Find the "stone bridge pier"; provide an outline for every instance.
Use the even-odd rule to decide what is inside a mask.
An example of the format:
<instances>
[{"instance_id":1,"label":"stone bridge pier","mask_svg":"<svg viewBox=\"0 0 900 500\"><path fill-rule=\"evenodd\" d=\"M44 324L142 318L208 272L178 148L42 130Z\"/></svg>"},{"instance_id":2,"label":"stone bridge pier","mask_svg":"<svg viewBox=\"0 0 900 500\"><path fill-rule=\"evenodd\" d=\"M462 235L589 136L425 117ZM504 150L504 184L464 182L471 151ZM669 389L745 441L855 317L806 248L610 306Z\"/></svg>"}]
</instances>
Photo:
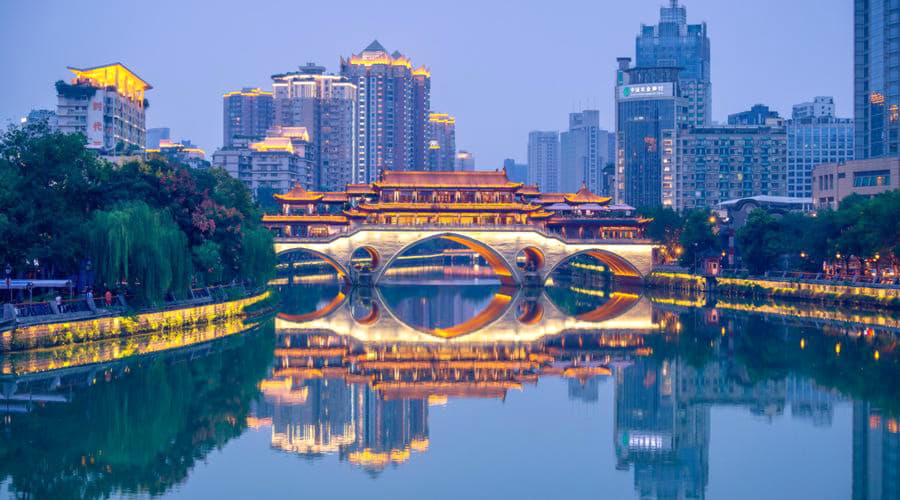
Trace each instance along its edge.
<instances>
[{"instance_id":1,"label":"stone bridge pier","mask_svg":"<svg viewBox=\"0 0 900 500\"><path fill-rule=\"evenodd\" d=\"M373 264L371 282L376 284L398 256L418 244L433 239L443 239L457 243L481 255L492 268L503 284L516 286L538 280L541 284L560 264L577 255L588 254L603 262L616 279L640 283L653 267L654 245L648 242L624 240L584 242L572 242L534 230L493 230L487 229L465 230L447 230L404 228L381 229L365 228L350 233L338 235L326 240L287 238L278 239L275 244L276 255L299 250L317 255L332 265L341 276L352 282L358 278L350 261L359 248L367 253ZM525 262L524 268L516 264L521 259Z\"/></svg>"}]
</instances>

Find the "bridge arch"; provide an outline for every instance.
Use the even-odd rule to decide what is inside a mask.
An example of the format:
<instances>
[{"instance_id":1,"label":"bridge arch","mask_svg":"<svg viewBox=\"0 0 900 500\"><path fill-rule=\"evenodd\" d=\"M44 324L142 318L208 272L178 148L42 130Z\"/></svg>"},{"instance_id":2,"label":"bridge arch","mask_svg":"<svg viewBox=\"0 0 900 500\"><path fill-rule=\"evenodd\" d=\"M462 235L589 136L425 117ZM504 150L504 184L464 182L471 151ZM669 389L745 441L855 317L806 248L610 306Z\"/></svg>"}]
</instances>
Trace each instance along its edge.
<instances>
[{"instance_id":1,"label":"bridge arch","mask_svg":"<svg viewBox=\"0 0 900 500\"><path fill-rule=\"evenodd\" d=\"M520 250L516 257L516 265L521 269L527 271L541 271L545 265L546 259L543 251L533 246L527 246Z\"/></svg>"},{"instance_id":2,"label":"bridge arch","mask_svg":"<svg viewBox=\"0 0 900 500\"><path fill-rule=\"evenodd\" d=\"M332 267L341 279L348 283L351 282L347 272L339 262L327 254L314 250L303 247L292 248L276 253L276 259L281 259L291 254L305 254L314 256L322 260Z\"/></svg>"},{"instance_id":3,"label":"bridge arch","mask_svg":"<svg viewBox=\"0 0 900 500\"><path fill-rule=\"evenodd\" d=\"M487 328L502 318L513 304L516 291L516 287L506 286L501 286L495 293L490 302L479 312L472 317L458 324L444 328L427 328L409 324L394 313L379 292L379 300L384 306L384 311L396 322L414 330L436 337L447 340L473 333ZM377 304L373 300L373 306Z\"/></svg>"},{"instance_id":4,"label":"bridge arch","mask_svg":"<svg viewBox=\"0 0 900 500\"><path fill-rule=\"evenodd\" d=\"M373 271L378 269L381 262L381 257L378 251L371 246L365 245L355 249L351 254L351 258L350 267L359 270L364 270Z\"/></svg>"},{"instance_id":5,"label":"bridge arch","mask_svg":"<svg viewBox=\"0 0 900 500\"><path fill-rule=\"evenodd\" d=\"M581 255L588 255L598 260L606 266L610 272L617 278L638 282L643 280L643 275L630 261L619 255L609 251L601 249L587 249L568 255L554 264L547 274L548 277L555 272L562 265Z\"/></svg>"},{"instance_id":6,"label":"bridge arch","mask_svg":"<svg viewBox=\"0 0 900 500\"><path fill-rule=\"evenodd\" d=\"M504 286L515 286L517 283L513 269L504 257L498 252L488 245L471 238L457 234L451 233L443 233L430 236L415 241L405 246L395 253L391 257L378 271L377 277L375 281L377 283L388 269L393 265L397 258L412 248L425 242L437 239L442 239L460 244L484 258L491 267Z\"/></svg>"}]
</instances>

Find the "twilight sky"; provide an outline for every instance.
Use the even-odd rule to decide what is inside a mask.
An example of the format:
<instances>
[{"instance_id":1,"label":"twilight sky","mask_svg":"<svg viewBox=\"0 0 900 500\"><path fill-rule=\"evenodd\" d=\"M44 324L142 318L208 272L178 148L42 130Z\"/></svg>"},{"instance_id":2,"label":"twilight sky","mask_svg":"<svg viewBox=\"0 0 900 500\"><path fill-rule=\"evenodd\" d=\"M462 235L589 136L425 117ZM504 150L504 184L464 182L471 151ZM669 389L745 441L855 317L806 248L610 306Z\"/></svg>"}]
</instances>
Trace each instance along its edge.
<instances>
[{"instance_id":1,"label":"twilight sky","mask_svg":"<svg viewBox=\"0 0 900 500\"><path fill-rule=\"evenodd\" d=\"M325 2L271 0L264 2L232 1L14 0L0 0L0 59L7 75L0 86L0 126L18 120L33 108L55 108L54 81L71 77L65 66L85 67L121 61L154 86L149 92L148 127L170 126L174 139L191 139L211 154L222 142L222 93L245 86L270 87L270 76L312 61L338 72L339 56L359 52L375 37L390 51L398 50L432 69L432 108L457 116L457 147L475 153L478 169L494 169L508 156L524 162L528 131L566 129L568 113L581 108L599 108L603 126L613 129L613 87L616 56L634 56L634 41L641 23L656 24L659 7L668 0L453 1L437 2L380 0ZM685 0L689 23L708 22L712 47L713 119L719 121L760 101L789 116L791 105L822 95L835 95L839 116L852 117L852 2L848 0Z\"/></svg>"}]
</instances>

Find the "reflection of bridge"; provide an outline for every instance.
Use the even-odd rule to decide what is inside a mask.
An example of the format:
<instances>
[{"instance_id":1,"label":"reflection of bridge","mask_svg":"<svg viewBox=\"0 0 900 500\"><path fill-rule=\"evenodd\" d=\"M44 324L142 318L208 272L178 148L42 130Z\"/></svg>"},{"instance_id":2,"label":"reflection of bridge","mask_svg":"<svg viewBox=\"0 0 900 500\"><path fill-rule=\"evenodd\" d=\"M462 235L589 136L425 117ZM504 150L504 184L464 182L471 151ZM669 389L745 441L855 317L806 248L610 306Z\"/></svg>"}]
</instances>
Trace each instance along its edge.
<instances>
[{"instance_id":1,"label":"reflection of bridge","mask_svg":"<svg viewBox=\"0 0 900 500\"><path fill-rule=\"evenodd\" d=\"M377 289L373 289L369 297L363 300L358 294L351 298L341 293L319 311L301 315L279 314L276 319L276 330L283 332L306 330L329 331L365 342L421 343L458 342L472 343L529 342L566 332L646 333L657 330L660 326L654 320L650 301L635 294L611 292L609 300L595 309L576 316L569 315L562 311L543 293L534 297L510 287L501 287L483 310L463 323L442 329L416 328L402 321L388 308Z\"/></svg>"},{"instance_id":2,"label":"reflection of bridge","mask_svg":"<svg viewBox=\"0 0 900 500\"><path fill-rule=\"evenodd\" d=\"M542 282L563 262L577 255L588 254L603 262L614 276L626 280L639 281L651 271L654 245L640 240L570 240L532 228L493 228L489 226L478 228L467 227L451 230L441 227L417 227L407 228L395 226L377 227L368 226L352 232L335 235L328 239L314 238L281 238L276 241L276 253L281 254L300 250L319 255L335 268L338 273L353 281L351 259L361 249L371 258L375 283L399 256L414 246L433 239L441 239L457 243L480 255L493 269L504 285L514 285L525 282L530 274ZM524 267L516 264L523 261Z\"/></svg>"}]
</instances>

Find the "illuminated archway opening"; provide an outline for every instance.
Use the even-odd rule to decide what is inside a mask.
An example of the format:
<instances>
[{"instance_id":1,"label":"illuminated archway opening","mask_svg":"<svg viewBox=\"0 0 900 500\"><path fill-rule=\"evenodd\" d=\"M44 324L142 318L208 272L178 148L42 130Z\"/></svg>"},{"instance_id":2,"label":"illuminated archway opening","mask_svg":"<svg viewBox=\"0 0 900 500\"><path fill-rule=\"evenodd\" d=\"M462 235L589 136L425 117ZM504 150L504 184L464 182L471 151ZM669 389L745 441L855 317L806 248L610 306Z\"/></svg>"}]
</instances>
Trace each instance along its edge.
<instances>
[{"instance_id":1,"label":"illuminated archway opening","mask_svg":"<svg viewBox=\"0 0 900 500\"><path fill-rule=\"evenodd\" d=\"M556 265L551 271L551 275L562 270L587 274L593 273L604 274L609 274L617 280L624 283L640 283L643 277L639 270L626 259L614 253L599 249L590 249L573 254Z\"/></svg>"},{"instance_id":2,"label":"illuminated archway opening","mask_svg":"<svg viewBox=\"0 0 900 500\"><path fill-rule=\"evenodd\" d=\"M535 272L543 269L545 262L545 258L543 252L535 247L524 247L517 255L516 260L516 264L518 268L526 272Z\"/></svg>"},{"instance_id":3,"label":"illuminated archway opening","mask_svg":"<svg viewBox=\"0 0 900 500\"><path fill-rule=\"evenodd\" d=\"M375 324L380 317L381 311L376 301L372 300L365 301L355 301L351 306L351 315L356 322L361 325L367 326Z\"/></svg>"},{"instance_id":4,"label":"illuminated archway opening","mask_svg":"<svg viewBox=\"0 0 900 500\"><path fill-rule=\"evenodd\" d=\"M461 265L469 265L476 270L481 269L486 265L503 286L514 286L516 282L515 275L506 260L490 247L473 239L454 234L441 234L420 240L405 247L383 266L377 281L386 276L394 277L402 269L411 269L418 266L424 268L431 266L443 268L445 273ZM437 244L434 242L448 242L454 244L449 246Z\"/></svg>"},{"instance_id":5,"label":"illuminated archway opening","mask_svg":"<svg viewBox=\"0 0 900 500\"><path fill-rule=\"evenodd\" d=\"M293 249L282 252L277 255L275 277L270 284L277 285L288 285L332 282L337 281L345 283L349 282L347 272L337 261L322 253L306 249Z\"/></svg>"},{"instance_id":6,"label":"illuminated archway opening","mask_svg":"<svg viewBox=\"0 0 900 500\"><path fill-rule=\"evenodd\" d=\"M523 324L528 325L534 325L540 322L544 315L544 307L537 301L527 301L519 304L516 312L518 321Z\"/></svg>"},{"instance_id":7,"label":"illuminated archway opening","mask_svg":"<svg viewBox=\"0 0 900 500\"><path fill-rule=\"evenodd\" d=\"M418 331L442 338L448 339L463 336L486 328L504 315L511 305L516 289L512 287L501 286L488 289L484 286L472 287L460 294L458 289L438 286L417 287L418 295L414 297L406 296L403 290L396 286L378 287L385 306L390 315L399 322ZM477 294L477 298L470 295L466 301L468 294Z\"/></svg>"},{"instance_id":8,"label":"illuminated archway opening","mask_svg":"<svg viewBox=\"0 0 900 500\"><path fill-rule=\"evenodd\" d=\"M369 246L363 246L355 250L351 256L351 265L356 271L371 272L377 269L380 264L380 256L376 250Z\"/></svg>"}]
</instances>

